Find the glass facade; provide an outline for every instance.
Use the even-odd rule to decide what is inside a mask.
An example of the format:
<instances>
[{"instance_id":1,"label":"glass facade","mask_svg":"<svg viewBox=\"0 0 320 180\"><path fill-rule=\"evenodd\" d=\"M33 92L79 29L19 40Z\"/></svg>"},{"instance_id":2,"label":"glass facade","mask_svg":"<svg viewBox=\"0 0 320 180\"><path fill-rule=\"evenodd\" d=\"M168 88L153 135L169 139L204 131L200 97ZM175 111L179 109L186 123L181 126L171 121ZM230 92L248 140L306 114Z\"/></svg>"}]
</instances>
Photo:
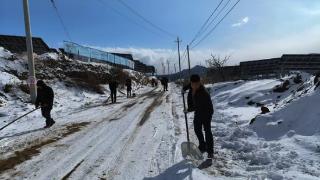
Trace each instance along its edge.
<instances>
[{"instance_id":1,"label":"glass facade","mask_svg":"<svg viewBox=\"0 0 320 180\"><path fill-rule=\"evenodd\" d=\"M105 61L111 64L113 64L132 69L134 69L134 61L131 60L117 55L100 50L88 47L83 46L72 42L64 41L64 51L69 54L76 55L88 58L89 59L94 59L102 61Z\"/></svg>"}]
</instances>

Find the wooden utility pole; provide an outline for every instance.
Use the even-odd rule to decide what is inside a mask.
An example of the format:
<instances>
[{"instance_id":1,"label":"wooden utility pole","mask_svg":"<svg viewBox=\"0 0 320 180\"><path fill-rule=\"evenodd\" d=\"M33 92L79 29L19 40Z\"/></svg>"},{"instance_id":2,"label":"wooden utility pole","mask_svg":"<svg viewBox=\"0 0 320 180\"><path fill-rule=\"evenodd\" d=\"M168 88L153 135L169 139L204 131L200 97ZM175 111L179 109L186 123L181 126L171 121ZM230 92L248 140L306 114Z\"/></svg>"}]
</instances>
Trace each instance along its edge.
<instances>
[{"instance_id":1,"label":"wooden utility pole","mask_svg":"<svg viewBox=\"0 0 320 180\"><path fill-rule=\"evenodd\" d=\"M188 68L189 76L191 76L191 69L190 60L189 49L189 45L187 45L187 49L188 63Z\"/></svg>"},{"instance_id":2,"label":"wooden utility pole","mask_svg":"<svg viewBox=\"0 0 320 180\"><path fill-rule=\"evenodd\" d=\"M179 72L181 72L181 63L180 50L180 45L181 41L178 36L176 41L178 46L178 53L179 67Z\"/></svg>"},{"instance_id":3,"label":"wooden utility pole","mask_svg":"<svg viewBox=\"0 0 320 180\"><path fill-rule=\"evenodd\" d=\"M176 68L176 64L174 64L174 69L176 74L177 73Z\"/></svg>"},{"instance_id":4,"label":"wooden utility pole","mask_svg":"<svg viewBox=\"0 0 320 180\"><path fill-rule=\"evenodd\" d=\"M37 94L36 89L36 83L35 70L33 52L33 48L31 32L30 24L29 9L29 5L28 0L23 0L24 19L25 23L26 41L27 50L28 56L28 65L29 73L28 82L30 90L31 102L34 103L35 103L36 98Z\"/></svg>"}]
</instances>

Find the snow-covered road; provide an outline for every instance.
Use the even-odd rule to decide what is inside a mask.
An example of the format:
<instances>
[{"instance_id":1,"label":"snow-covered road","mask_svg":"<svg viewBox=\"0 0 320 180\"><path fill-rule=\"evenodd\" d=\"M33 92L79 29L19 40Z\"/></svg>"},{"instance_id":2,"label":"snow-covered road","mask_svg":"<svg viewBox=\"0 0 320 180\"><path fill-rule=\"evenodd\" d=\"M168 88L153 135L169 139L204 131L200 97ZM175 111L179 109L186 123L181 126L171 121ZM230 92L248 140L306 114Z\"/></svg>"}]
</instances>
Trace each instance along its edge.
<instances>
[{"instance_id":1,"label":"snow-covered road","mask_svg":"<svg viewBox=\"0 0 320 180\"><path fill-rule=\"evenodd\" d=\"M210 87L212 99L215 105L215 112L211 123L215 141L215 158L212 166L204 170L199 170L181 157L180 145L186 138L185 123L180 91L179 87L172 83L169 87L169 92L162 92L160 88L154 89L146 87L142 89L136 98L127 99L123 96L119 96L119 103L111 105L101 105L101 97L96 98L94 103L64 111L55 112L54 116L57 122L52 128L43 130L40 125L43 120L37 115L14 124L0 133L0 179L72 179L163 180L175 180L192 179L196 180L225 179L319 179L319 165L318 134L311 136L294 135L290 136L285 136L278 140L268 140L258 137L249 124L249 120L258 113L259 108L246 105L247 96L254 97L258 99L266 95L262 92L274 85L263 82L240 82L225 84L217 84ZM190 137L192 142L198 143L193 130L192 112L189 116ZM247 88L246 83L261 83L261 85L248 90L239 91L234 89ZM319 98L319 94L314 94L313 98Z\"/></svg>"},{"instance_id":2,"label":"snow-covered road","mask_svg":"<svg viewBox=\"0 0 320 180\"><path fill-rule=\"evenodd\" d=\"M158 88L133 99L111 106L97 107L85 110L72 117L77 119L76 123L61 125L50 130L43 130L47 133L38 134L38 139L33 143L18 151L1 162L0 164L7 164L8 170L2 166L1 178L8 179L18 179L22 178L27 179L65 179L69 178L76 179L140 179L157 174L167 167L174 163L175 151L175 130L171 112L171 101L168 93L161 92ZM15 136L2 139L3 142L7 139L14 141ZM39 137L39 135L45 135L45 137ZM19 140L24 139L20 135Z\"/></svg>"}]
</instances>

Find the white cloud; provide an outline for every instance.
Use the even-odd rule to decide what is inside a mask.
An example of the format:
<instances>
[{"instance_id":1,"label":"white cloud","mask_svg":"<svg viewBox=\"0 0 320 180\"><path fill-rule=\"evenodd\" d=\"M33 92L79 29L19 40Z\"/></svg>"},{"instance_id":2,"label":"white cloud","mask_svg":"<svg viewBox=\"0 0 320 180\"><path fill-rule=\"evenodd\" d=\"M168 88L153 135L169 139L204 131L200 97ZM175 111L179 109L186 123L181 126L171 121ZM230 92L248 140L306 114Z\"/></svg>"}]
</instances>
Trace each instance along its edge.
<instances>
[{"instance_id":1,"label":"white cloud","mask_svg":"<svg viewBox=\"0 0 320 180\"><path fill-rule=\"evenodd\" d=\"M256 40L242 44L241 47L229 47L213 50L209 48L199 49L195 49L190 51L191 66L200 65L205 65L205 60L209 58L211 54L223 56L230 54L231 58L227 65L235 65L242 61L254 60L266 58L280 57L282 54L293 53L320 53L320 39L316 37L320 37L320 26L315 27L311 27L307 30L296 33L291 33L280 37L265 37L264 39ZM162 49L140 48L114 48L106 47L101 49L112 52L132 53L135 59L138 59L147 64L154 65L157 69L159 74L163 73L162 63L166 63L168 59L170 63L170 72L174 72L174 63L178 71L178 58L176 49ZM182 69L187 69L187 64L185 57L181 59ZM181 56L183 56L183 49L181 52Z\"/></svg>"},{"instance_id":2,"label":"white cloud","mask_svg":"<svg viewBox=\"0 0 320 180\"><path fill-rule=\"evenodd\" d=\"M242 18L239 22L232 24L232 27L239 27L244 25L248 23L249 21L249 17L246 17Z\"/></svg>"}]
</instances>

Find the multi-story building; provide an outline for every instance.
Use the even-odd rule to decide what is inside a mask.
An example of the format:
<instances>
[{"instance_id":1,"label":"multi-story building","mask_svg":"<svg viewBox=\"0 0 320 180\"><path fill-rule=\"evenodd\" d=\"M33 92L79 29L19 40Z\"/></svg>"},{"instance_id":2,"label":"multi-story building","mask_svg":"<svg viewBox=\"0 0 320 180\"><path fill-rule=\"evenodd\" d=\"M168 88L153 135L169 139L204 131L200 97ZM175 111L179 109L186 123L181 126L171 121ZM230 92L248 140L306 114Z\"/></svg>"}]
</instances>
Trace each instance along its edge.
<instances>
[{"instance_id":1,"label":"multi-story building","mask_svg":"<svg viewBox=\"0 0 320 180\"><path fill-rule=\"evenodd\" d=\"M279 66L279 62L282 60L279 58L270 58L272 59L267 59L250 61L240 62L240 67L241 77L245 79L250 78L264 78L273 77L277 76L280 72Z\"/></svg>"},{"instance_id":2,"label":"multi-story building","mask_svg":"<svg viewBox=\"0 0 320 180\"><path fill-rule=\"evenodd\" d=\"M306 55L300 54L286 54L281 57L281 61L279 63L280 69L280 73L286 73L290 71L302 71L307 72L312 74L316 73L320 71L320 54L310 54Z\"/></svg>"},{"instance_id":3,"label":"multi-story building","mask_svg":"<svg viewBox=\"0 0 320 180\"><path fill-rule=\"evenodd\" d=\"M260 60L240 62L241 76L243 79L254 78L258 78L279 77L282 73L282 75L286 74L291 71L303 71L312 74L316 73L320 71L320 54L286 54L279 58L266 59Z\"/></svg>"}]
</instances>

